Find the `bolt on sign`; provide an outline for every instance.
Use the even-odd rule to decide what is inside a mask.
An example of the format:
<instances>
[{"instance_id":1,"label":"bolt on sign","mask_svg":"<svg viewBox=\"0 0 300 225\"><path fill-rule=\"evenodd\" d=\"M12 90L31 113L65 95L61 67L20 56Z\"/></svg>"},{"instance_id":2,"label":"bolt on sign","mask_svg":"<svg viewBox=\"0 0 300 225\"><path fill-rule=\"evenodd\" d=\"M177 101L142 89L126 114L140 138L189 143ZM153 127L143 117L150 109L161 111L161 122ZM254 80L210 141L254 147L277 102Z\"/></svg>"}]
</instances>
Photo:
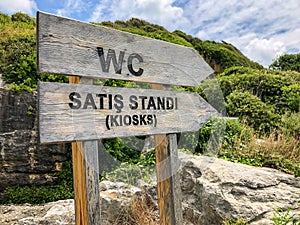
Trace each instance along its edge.
<instances>
[{"instance_id":1,"label":"bolt on sign","mask_svg":"<svg viewBox=\"0 0 300 225\"><path fill-rule=\"evenodd\" d=\"M196 86L214 71L209 66L198 54L194 49L112 29L85 23L44 13L38 11L37 18L37 64L39 73L50 73L77 77L90 80L97 78L104 79L111 79L151 83L152 89L139 89L110 87L82 84L69 84L40 82L38 87L39 111L39 126L41 143L67 142L80 143L73 147L73 158L74 178L76 225L89 225L100 224L98 182L98 174L91 171L88 160L94 161L97 166L97 141L90 141L106 138L145 135L155 135L156 140L160 140L162 144L157 144L156 151L160 221L160 225L179 225L183 223L182 218L181 203L177 185L178 185L174 163L178 162L176 134L185 131L197 131L210 117L217 116L218 112L196 93L179 92L167 90L163 90L165 85ZM169 178L160 179L161 174L170 174ZM82 179L77 177L81 173L79 168L85 171Z\"/></svg>"}]
</instances>

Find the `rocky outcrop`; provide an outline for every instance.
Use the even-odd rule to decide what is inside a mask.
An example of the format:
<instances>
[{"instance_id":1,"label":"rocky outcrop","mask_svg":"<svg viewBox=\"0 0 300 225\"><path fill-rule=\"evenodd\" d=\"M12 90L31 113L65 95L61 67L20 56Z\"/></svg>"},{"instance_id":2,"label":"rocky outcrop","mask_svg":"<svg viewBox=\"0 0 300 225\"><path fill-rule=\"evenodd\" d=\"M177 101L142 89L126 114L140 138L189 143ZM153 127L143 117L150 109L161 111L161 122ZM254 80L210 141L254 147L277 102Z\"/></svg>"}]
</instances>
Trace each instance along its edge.
<instances>
[{"instance_id":1,"label":"rocky outcrop","mask_svg":"<svg viewBox=\"0 0 300 225\"><path fill-rule=\"evenodd\" d=\"M67 148L63 145L40 145L38 140L37 117L36 113L37 105L37 93L31 93L24 91L17 93L9 89L2 86L0 89L0 191L4 190L7 186L16 185L21 185L34 184L38 185L47 183L52 185L55 181L55 178L50 176L49 174L60 170L63 162L67 161ZM1 191L0 198L3 193Z\"/></svg>"},{"instance_id":2,"label":"rocky outcrop","mask_svg":"<svg viewBox=\"0 0 300 225\"><path fill-rule=\"evenodd\" d=\"M186 225L221 225L225 219L242 219L250 225L269 225L273 224L271 219L274 215L274 210L280 208L286 212L290 209L294 209L294 213L299 214L300 212L298 203L300 199L300 179L288 174L281 173L275 170L264 168L258 168L240 164L233 163L219 159L207 157L188 156L180 153L182 166L180 171L181 177L181 181L184 223ZM100 184L101 209L102 225L115 224L142 224L132 222L124 221L127 217L133 218L134 214L141 214L149 209L148 214L142 216L151 216L151 221L143 224L158 224L158 214L156 190L156 184L151 185L141 182L140 187L130 186L123 183L105 181ZM33 224L67 224L63 222L68 220L68 224L74 224L73 200L67 200L54 203L50 203L38 207L26 205L24 206L0 206L0 213L4 216L0 224L12 224L18 225ZM18 215L18 219L12 219L14 218L11 214ZM29 213L25 213L26 210L32 213L29 217ZM144 206L139 203L144 200ZM139 199L134 202L133 199ZM7 221L15 221L11 223Z\"/></svg>"},{"instance_id":3,"label":"rocky outcrop","mask_svg":"<svg viewBox=\"0 0 300 225\"><path fill-rule=\"evenodd\" d=\"M286 211L291 208L299 210L300 190L300 179L288 174L282 173L276 170L265 168L258 168L240 164L233 163L219 159L208 157L192 157L181 154L183 166L181 173L182 180L181 184L185 218L194 224L201 224L205 225L216 224L222 224L223 220L232 218L237 219L243 219L252 225L261 224L273 224L270 220L274 215L274 210L280 208Z\"/></svg>"},{"instance_id":4,"label":"rocky outcrop","mask_svg":"<svg viewBox=\"0 0 300 225\"><path fill-rule=\"evenodd\" d=\"M20 205L0 206L0 224L3 225L38 225L36 224L43 225L70 225L75 224L74 205L74 200L63 200L61 201L54 202L41 205L30 205L28 204L24 205Z\"/></svg>"}]
</instances>

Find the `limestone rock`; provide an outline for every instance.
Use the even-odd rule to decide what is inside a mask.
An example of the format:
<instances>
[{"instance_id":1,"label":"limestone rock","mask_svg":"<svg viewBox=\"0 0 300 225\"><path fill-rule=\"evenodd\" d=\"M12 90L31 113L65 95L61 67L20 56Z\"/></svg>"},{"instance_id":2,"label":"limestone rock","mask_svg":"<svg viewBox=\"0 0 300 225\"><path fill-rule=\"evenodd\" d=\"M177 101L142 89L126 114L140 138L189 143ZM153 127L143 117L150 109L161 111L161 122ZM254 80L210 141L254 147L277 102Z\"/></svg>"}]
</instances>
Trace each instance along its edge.
<instances>
[{"instance_id":1,"label":"limestone rock","mask_svg":"<svg viewBox=\"0 0 300 225\"><path fill-rule=\"evenodd\" d=\"M282 173L272 169L251 167L246 165L233 163L219 159L209 157L189 156L180 153L181 165L180 169L184 219L184 225L221 225L225 219L242 219L250 225L269 225L273 224L271 219L274 215L274 210L280 208L287 212L291 208L295 209L294 213L299 214L300 211L298 203L300 198L300 179L288 174ZM156 184L148 184L141 182L142 186L138 187L132 186L119 182L104 181L100 183L101 219L101 225L116 224L116 225L127 224L142 224L133 221L133 215L129 215L128 205L137 209L137 213L144 213L145 208L141 208L140 201L143 200L149 210L147 216L148 222L146 224L154 225L159 224L156 190ZM0 224L7 225L29 225L42 224L46 225L67 224L74 224L74 200L66 200L42 205L0 206ZM135 198L139 201L131 201Z\"/></svg>"},{"instance_id":2,"label":"limestone rock","mask_svg":"<svg viewBox=\"0 0 300 225\"><path fill-rule=\"evenodd\" d=\"M214 224L222 224L223 220L232 218L237 219L243 219L252 225L257 224L273 224L270 220L273 216L274 209L281 208L285 210L291 208L300 209L298 204L300 197L300 179L288 174L282 173L276 170L265 168L258 168L241 164L232 163L224 160L208 157L202 157L181 155L181 159L183 165L181 173L182 181L181 183L185 218L195 224L209 225Z\"/></svg>"},{"instance_id":3,"label":"limestone rock","mask_svg":"<svg viewBox=\"0 0 300 225\"><path fill-rule=\"evenodd\" d=\"M70 225L75 224L74 205L74 200L63 200L61 201L53 202L41 205L29 205L31 204L20 205L0 206L0 214L2 215L0 218L0 224L3 225L38 225L36 224L43 225Z\"/></svg>"},{"instance_id":4,"label":"limestone rock","mask_svg":"<svg viewBox=\"0 0 300 225\"><path fill-rule=\"evenodd\" d=\"M4 190L7 186L18 185L29 185L33 184L38 185L55 183L55 178L50 176L49 174L60 170L62 165L67 159L67 149L64 144L46 145L39 145L37 121L38 121L36 112L37 106L37 93L31 93L24 91L17 93L5 87L0 87L0 191ZM0 199L6 197L2 194L5 192L0 192Z\"/></svg>"}]
</instances>

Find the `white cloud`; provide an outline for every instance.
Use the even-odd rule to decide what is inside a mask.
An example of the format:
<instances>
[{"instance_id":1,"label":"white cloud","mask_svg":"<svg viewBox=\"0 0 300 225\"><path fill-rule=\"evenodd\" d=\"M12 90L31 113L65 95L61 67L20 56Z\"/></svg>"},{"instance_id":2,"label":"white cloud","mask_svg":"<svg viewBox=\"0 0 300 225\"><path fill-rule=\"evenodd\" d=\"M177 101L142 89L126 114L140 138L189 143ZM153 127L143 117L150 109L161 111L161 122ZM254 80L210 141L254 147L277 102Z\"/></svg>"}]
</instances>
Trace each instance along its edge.
<instances>
[{"instance_id":1,"label":"white cloud","mask_svg":"<svg viewBox=\"0 0 300 225\"><path fill-rule=\"evenodd\" d=\"M300 0L281 1L277 0L262 1L252 0L223 0L221 4L219 0L157 0L98 0L99 3L90 17L90 21L117 20L126 20L135 17L143 19L153 23L157 23L165 27L171 31L175 29L182 30L189 34L195 35L202 39L218 41L224 40L231 43L240 49L247 57L264 65L268 66L276 56L292 49L300 49L300 43L299 39L300 29Z\"/></svg>"},{"instance_id":2,"label":"white cloud","mask_svg":"<svg viewBox=\"0 0 300 225\"><path fill-rule=\"evenodd\" d=\"M0 11L7 13L13 13L17 11L21 11L33 15L33 12L37 9L36 2L43 11L49 11L55 14L87 21L100 22L106 20L112 21L119 20L126 20L135 17L149 21L149 22L159 24L171 31L177 29L198 37L204 40L225 41L231 43L241 50L244 54L253 60L261 63L266 66L279 54L300 51L300 0L294 0L285 1L275 0L264 1L250 0L168 0L61 0L55 5L56 0L0 0Z\"/></svg>"},{"instance_id":3,"label":"white cloud","mask_svg":"<svg viewBox=\"0 0 300 225\"><path fill-rule=\"evenodd\" d=\"M89 1L77 0L65 0L64 7L59 9L57 9L56 14L61 16L70 17L72 16L72 14L77 15L82 13L88 9Z\"/></svg>"},{"instance_id":4,"label":"white cloud","mask_svg":"<svg viewBox=\"0 0 300 225\"><path fill-rule=\"evenodd\" d=\"M267 1L245 0L223 0L221 5L218 0L203 1L205 0L192 0L183 6L183 15L189 20L190 26L180 28L184 31L195 35L202 39L219 41L224 40L231 43L240 49L247 57L264 65L268 66L277 55L289 52L289 49L295 50L300 49L300 43L299 38L300 34L300 30L299 26L300 22L300 1L296 0L285 1L271 0Z\"/></svg>"},{"instance_id":5,"label":"white cloud","mask_svg":"<svg viewBox=\"0 0 300 225\"><path fill-rule=\"evenodd\" d=\"M286 52L286 48L284 43L283 42L274 40L273 38L269 39L259 39L257 38L250 41L250 42L244 49L245 54L251 59L254 60L259 63L266 67L272 63L272 60Z\"/></svg>"},{"instance_id":6,"label":"white cloud","mask_svg":"<svg viewBox=\"0 0 300 225\"><path fill-rule=\"evenodd\" d=\"M20 11L24 13L26 13L32 16L33 16L37 8L36 2L33 0L1 0L0 3L0 11L10 14L13 13Z\"/></svg>"},{"instance_id":7,"label":"white cloud","mask_svg":"<svg viewBox=\"0 0 300 225\"><path fill-rule=\"evenodd\" d=\"M126 20L134 17L143 19L153 23L156 23L166 27L171 30L175 29L182 26L184 24L188 25L188 21L183 17L183 9L177 6L172 5L176 0L108 0L101 0L95 9L90 18L91 21L100 22L104 20L108 20L113 21L118 19L121 20Z\"/></svg>"}]
</instances>

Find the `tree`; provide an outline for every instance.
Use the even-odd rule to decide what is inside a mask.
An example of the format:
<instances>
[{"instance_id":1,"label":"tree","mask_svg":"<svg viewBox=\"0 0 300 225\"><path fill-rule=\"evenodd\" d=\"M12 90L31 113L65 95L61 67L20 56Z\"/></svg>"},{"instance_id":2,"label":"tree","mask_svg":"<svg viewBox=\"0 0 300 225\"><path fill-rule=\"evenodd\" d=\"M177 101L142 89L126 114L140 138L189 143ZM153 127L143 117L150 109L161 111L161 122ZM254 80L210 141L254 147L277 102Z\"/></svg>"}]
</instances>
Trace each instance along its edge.
<instances>
[{"instance_id":1,"label":"tree","mask_svg":"<svg viewBox=\"0 0 300 225\"><path fill-rule=\"evenodd\" d=\"M282 55L276 59L275 60L269 67L271 69L278 70L282 70L286 71L289 70L293 70L299 72L300 72L300 53L296 54L286 54Z\"/></svg>"}]
</instances>

